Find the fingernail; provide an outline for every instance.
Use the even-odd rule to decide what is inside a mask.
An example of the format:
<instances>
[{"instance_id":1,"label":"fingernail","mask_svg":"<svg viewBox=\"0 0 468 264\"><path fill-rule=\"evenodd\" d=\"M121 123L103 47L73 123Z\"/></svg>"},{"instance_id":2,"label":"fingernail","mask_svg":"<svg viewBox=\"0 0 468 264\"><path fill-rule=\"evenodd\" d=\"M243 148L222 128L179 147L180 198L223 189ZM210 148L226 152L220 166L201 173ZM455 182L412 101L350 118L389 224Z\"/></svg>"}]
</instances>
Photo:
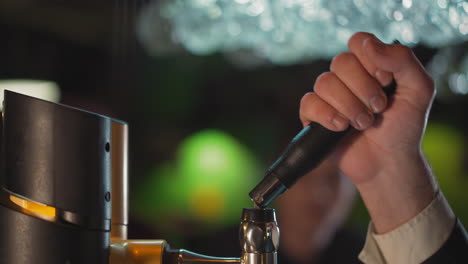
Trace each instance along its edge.
<instances>
[{"instance_id":1,"label":"fingernail","mask_svg":"<svg viewBox=\"0 0 468 264\"><path fill-rule=\"evenodd\" d=\"M391 73L383 71L384 70L377 69L375 75L375 77L382 86L385 86L389 84L392 80L393 76Z\"/></svg>"},{"instance_id":2,"label":"fingernail","mask_svg":"<svg viewBox=\"0 0 468 264\"><path fill-rule=\"evenodd\" d=\"M347 120L339 114L337 114L333 117L332 122L336 129L343 129L345 128L347 124Z\"/></svg>"},{"instance_id":3,"label":"fingernail","mask_svg":"<svg viewBox=\"0 0 468 264\"><path fill-rule=\"evenodd\" d=\"M375 95L375 96L371 98L370 102L370 106L372 110L374 113L378 113L384 110L386 102L384 97L380 95Z\"/></svg>"},{"instance_id":4,"label":"fingernail","mask_svg":"<svg viewBox=\"0 0 468 264\"><path fill-rule=\"evenodd\" d=\"M361 130L365 129L371 125L372 121L373 118L371 114L367 112L362 112L364 113L359 114L356 120L357 129Z\"/></svg>"}]
</instances>

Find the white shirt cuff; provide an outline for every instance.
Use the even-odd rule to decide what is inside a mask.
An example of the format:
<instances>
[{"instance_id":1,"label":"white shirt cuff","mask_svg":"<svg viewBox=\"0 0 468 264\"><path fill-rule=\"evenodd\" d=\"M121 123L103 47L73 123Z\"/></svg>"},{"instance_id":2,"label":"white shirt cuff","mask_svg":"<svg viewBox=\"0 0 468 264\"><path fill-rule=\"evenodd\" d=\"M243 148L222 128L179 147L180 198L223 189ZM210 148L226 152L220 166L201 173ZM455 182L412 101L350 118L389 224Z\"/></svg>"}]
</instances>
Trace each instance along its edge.
<instances>
[{"instance_id":1,"label":"white shirt cuff","mask_svg":"<svg viewBox=\"0 0 468 264\"><path fill-rule=\"evenodd\" d=\"M388 264L399 263L397 264L414 263L420 263L424 261L434 254L445 243L452 231L456 220L455 216L441 192L438 192L433 201L422 211L408 222L389 232L382 234L377 234L374 229L372 223L369 224L365 245L359 256L360 260L365 263Z\"/></svg>"}]
</instances>

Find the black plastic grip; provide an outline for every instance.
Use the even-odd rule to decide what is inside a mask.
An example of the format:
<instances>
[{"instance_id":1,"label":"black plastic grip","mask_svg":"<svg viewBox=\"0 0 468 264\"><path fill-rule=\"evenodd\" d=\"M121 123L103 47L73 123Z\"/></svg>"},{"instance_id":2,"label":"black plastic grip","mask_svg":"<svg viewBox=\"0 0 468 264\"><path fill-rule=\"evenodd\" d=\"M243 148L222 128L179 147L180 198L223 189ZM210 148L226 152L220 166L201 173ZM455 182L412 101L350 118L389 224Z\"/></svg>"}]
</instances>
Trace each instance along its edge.
<instances>
[{"instance_id":1,"label":"black plastic grip","mask_svg":"<svg viewBox=\"0 0 468 264\"><path fill-rule=\"evenodd\" d=\"M312 122L302 129L292 140L287 147L285 151L269 169L267 174L275 174L278 179L288 188L289 188L301 177L318 166L330 153L335 147L343 136L351 129L350 125L346 130L338 132L333 132L314 122Z\"/></svg>"}]
</instances>

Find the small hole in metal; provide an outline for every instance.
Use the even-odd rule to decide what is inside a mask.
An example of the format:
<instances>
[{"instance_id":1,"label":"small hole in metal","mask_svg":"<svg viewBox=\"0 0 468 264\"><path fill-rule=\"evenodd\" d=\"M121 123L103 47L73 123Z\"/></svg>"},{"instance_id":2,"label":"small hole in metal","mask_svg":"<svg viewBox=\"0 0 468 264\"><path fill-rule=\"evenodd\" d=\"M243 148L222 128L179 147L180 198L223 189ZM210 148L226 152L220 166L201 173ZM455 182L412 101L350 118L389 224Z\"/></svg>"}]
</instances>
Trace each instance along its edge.
<instances>
[{"instance_id":1,"label":"small hole in metal","mask_svg":"<svg viewBox=\"0 0 468 264\"><path fill-rule=\"evenodd\" d=\"M110 192L106 192L105 195L105 199L108 203L111 199L111 195Z\"/></svg>"},{"instance_id":2,"label":"small hole in metal","mask_svg":"<svg viewBox=\"0 0 468 264\"><path fill-rule=\"evenodd\" d=\"M110 150L110 143L106 143L105 148L106 152L109 152Z\"/></svg>"}]
</instances>

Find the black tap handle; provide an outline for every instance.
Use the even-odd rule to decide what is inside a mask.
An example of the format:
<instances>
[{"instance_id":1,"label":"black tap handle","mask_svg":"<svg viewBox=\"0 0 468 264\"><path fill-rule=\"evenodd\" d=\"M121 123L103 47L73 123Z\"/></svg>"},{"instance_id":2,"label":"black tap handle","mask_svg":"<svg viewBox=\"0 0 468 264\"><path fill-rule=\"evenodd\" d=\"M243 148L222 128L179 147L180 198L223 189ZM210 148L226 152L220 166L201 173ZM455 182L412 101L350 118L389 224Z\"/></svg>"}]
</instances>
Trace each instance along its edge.
<instances>
[{"instance_id":1,"label":"black tap handle","mask_svg":"<svg viewBox=\"0 0 468 264\"><path fill-rule=\"evenodd\" d=\"M267 206L278 196L293 185L297 180L318 166L334 149L340 141L349 131L354 130L350 125L346 130L338 132L330 131L317 123L311 122L298 133L289 144L284 152L273 164L268 170L264 178L249 194L249 195L256 205L263 208ZM388 97L393 94L396 88L396 83L394 80L388 86L384 87L384 91Z\"/></svg>"}]
</instances>

